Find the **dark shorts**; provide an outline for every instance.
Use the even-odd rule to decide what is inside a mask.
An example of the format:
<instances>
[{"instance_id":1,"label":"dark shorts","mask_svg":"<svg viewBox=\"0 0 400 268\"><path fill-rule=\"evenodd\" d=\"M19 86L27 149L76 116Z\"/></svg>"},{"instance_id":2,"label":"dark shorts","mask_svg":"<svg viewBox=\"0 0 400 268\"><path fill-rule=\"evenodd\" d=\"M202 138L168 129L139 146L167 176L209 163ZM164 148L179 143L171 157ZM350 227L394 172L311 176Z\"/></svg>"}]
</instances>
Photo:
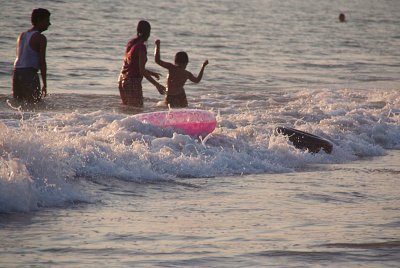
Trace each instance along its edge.
<instances>
[{"instance_id":1,"label":"dark shorts","mask_svg":"<svg viewBox=\"0 0 400 268\"><path fill-rule=\"evenodd\" d=\"M185 92L182 93L178 95L166 95L165 99L165 103L171 107L173 108L176 107L181 107L179 108L187 107L188 105L188 104Z\"/></svg>"},{"instance_id":2,"label":"dark shorts","mask_svg":"<svg viewBox=\"0 0 400 268\"><path fill-rule=\"evenodd\" d=\"M13 97L20 100L33 101L33 102L40 101L41 97L41 89L39 77L36 68L18 68L14 69L13 76L13 82L12 86L13 90Z\"/></svg>"},{"instance_id":3,"label":"dark shorts","mask_svg":"<svg viewBox=\"0 0 400 268\"><path fill-rule=\"evenodd\" d=\"M137 107L142 107L143 105L143 99L142 82L142 78L126 78L124 79L119 81L119 90L121 99L123 104L126 105L131 105Z\"/></svg>"}]
</instances>

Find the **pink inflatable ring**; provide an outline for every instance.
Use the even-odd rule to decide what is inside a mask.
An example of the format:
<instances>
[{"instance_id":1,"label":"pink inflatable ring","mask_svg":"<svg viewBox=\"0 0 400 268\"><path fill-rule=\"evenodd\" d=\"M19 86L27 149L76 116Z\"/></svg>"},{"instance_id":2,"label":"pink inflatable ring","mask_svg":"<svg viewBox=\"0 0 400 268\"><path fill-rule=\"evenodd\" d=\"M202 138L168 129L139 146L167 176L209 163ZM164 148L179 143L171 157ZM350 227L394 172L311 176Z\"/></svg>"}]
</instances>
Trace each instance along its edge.
<instances>
[{"instance_id":1,"label":"pink inflatable ring","mask_svg":"<svg viewBox=\"0 0 400 268\"><path fill-rule=\"evenodd\" d=\"M210 112L205 110L191 109L175 109L177 110L163 111L145 113L134 115L134 118L139 121L146 124L150 124L162 128L174 128L182 130L184 134L195 136L205 136L214 131L217 123L214 114Z\"/></svg>"}]
</instances>

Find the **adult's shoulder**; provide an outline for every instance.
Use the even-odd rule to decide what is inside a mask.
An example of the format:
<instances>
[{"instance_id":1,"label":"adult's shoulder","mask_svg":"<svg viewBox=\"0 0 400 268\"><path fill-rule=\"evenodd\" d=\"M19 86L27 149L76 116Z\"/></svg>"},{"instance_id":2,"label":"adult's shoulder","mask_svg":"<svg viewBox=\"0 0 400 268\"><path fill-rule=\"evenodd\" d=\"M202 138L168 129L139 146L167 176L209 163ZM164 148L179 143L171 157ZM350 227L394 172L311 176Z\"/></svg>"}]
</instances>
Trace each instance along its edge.
<instances>
[{"instance_id":1,"label":"adult's shoulder","mask_svg":"<svg viewBox=\"0 0 400 268\"><path fill-rule=\"evenodd\" d=\"M17 41L19 42L23 36L25 32L21 32L18 36Z\"/></svg>"},{"instance_id":2,"label":"adult's shoulder","mask_svg":"<svg viewBox=\"0 0 400 268\"><path fill-rule=\"evenodd\" d=\"M47 44L47 38L43 34L39 32L35 32L31 37L29 43L32 49L38 52L43 51L45 51Z\"/></svg>"},{"instance_id":3,"label":"adult's shoulder","mask_svg":"<svg viewBox=\"0 0 400 268\"><path fill-rule=\"evenodd\" d=\"M131 52L138 50L146 50L146 47L143 41L136 39L138 38L133 38L135 39L132 39L127 43L126 52L132 51Z\"/></svg>"},{"instance_id":4,"label":"adult's shoulder","mask_svg":"<svg viewBox=\"0 0 400 268\"><path fill-rule=\"evenodd\" d=\"M31 38L32 39L35 41L42 42L47 42L47 39L45 35L40 32L37 32L33 33L33 34Z\"/></svg>"},{"instance_id":5,"label":"adult's shoulder","mask_svg":"<svg viewBox=\"0 0 400 268\"><path fill-rule=\"evenodd\" d=\"M137 48L138 48L142 50L146 50L147 49L145 44L144 41L140 41L136 44Z\"/></svg>"}]
</instances>

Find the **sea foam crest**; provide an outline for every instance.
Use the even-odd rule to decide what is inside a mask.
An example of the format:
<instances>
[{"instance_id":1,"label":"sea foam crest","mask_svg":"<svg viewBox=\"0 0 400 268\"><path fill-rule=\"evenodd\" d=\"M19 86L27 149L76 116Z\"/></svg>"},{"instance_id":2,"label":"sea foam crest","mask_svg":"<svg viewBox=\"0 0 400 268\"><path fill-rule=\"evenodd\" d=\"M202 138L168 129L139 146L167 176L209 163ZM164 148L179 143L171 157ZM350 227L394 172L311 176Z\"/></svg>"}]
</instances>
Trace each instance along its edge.
<instances>
[{"instance_id":1,"label":"sea foam crest","mask_svg":"<svg viewBox=\"0 0 400 268\"><path fill-rule=\"evenodd\" d=\"M244 174L295 172L314 164L344 163L365 156L375 156L384 155L387 149L400 149L400 130L399 95L396 91L382 92L370 92L318 90L280 94L270 94L264 101L261 97L247 103L237 101L237 109L220 105L216 113L218 124L216 130L205 139L184 135L171 129L163 129L139 122L131 115L98 111L87 113L74 112L54 113L43 113L30 116L23 120L9 119L0 124L0 174L1 194L0 211L28 211L43 206L55 206L89 200L89 195L81 188L85 181L114 179L137 183L156 182L171 179L198 177L233 176ZM321 153L313 154L295 148L287 137L274 135L274 128L279 125L288 125L330 140L335 145L332 154Z\"/></svg>"},{"instance_id":2,"label":"sea foam crest","mask_svg":"<svg viewBox=\"0 0 400 268\"><path fill-rule=\"evenodd\" d=\"M74 172L71 168L65 154L57 152L57 148L53 148L49 145L47 137L42 133L38 133L37 129L25 126L18 129L10 128L1 123L0 125L0 212L21 211L30 211L42 207L63 205L68 203L87 200L69 181L73 180Z\"/></svg>"}]
</instances>

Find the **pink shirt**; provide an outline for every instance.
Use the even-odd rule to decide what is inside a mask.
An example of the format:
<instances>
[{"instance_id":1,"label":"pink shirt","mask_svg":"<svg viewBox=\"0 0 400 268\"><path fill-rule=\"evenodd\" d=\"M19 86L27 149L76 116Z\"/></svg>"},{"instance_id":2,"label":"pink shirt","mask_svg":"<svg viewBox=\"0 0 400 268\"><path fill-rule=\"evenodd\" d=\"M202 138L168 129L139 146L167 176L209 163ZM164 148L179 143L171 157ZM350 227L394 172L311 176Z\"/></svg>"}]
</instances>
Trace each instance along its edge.
<instances>
[{"instance_id":1,"label":"pink shirt","mask_svg":"<svg viewBox=\"0 0 400 268\"><path fill-rule=\"evenodd\" d=\"M145 42L141 40L137 40L137 38L133 38L135 39L130 40L127 45L123 64L121 71L121 76L124 78L141 78L144 76L140 74L139 63L139 53L140 51L144 51L146 56L146 62L147 60L147 49L144 43Z\"/></svg>"}]
</instances>

